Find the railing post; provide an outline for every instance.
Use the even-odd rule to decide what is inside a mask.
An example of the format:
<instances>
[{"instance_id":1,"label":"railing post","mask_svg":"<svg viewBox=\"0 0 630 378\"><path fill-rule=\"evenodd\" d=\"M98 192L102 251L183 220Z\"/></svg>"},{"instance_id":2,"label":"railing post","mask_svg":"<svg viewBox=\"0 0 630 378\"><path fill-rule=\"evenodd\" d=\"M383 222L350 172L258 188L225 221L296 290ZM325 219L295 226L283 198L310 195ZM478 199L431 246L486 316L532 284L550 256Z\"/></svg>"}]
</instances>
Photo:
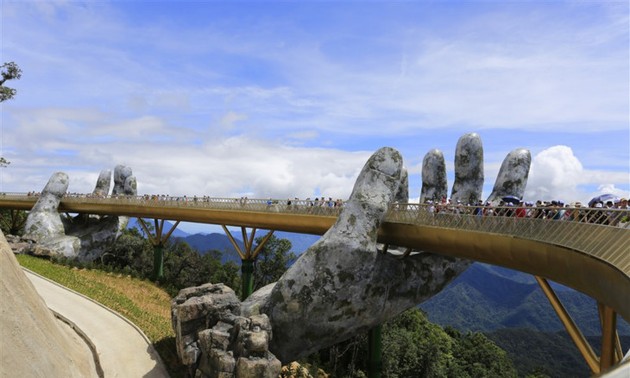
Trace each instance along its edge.
<instances>
[{"instance_id":1,"label":"railing post","mask_svg":"<svg viewBox=\"0 0 630 378\"><path fill-rule=\"evenodd\" d=\"M242 291L241 300L245 300L252 294L253 290L253 281L254 263L255 259L244 259L242 261L241 270L242 274L241 278L242 284Z\"/></svg>"},{"instance_id":2,"label":"railing post","mask_svg":"<svg viewBox=\"0 0 630 378\"><path fill-rule=\"evenodd\" d=\"M370 330L368 334L368 354L369 358L368 365L368 378L380 378L382 371L382 325L378 325Z\"/></svg>"}]
</instances>

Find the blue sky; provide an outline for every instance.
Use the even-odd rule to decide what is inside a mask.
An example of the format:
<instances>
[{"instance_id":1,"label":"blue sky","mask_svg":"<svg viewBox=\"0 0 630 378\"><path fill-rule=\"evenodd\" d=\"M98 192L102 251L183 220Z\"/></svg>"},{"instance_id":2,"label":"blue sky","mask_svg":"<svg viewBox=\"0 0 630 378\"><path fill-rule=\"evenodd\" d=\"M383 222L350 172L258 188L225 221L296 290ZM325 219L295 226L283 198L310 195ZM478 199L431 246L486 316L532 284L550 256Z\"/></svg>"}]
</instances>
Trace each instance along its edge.
<instances>
[{"instance_id":1,"label":"blue sky","mask_svg":"<svg viewBox=\"0 0 630 378\"><path fill-rule=\"evenodd\" d=\"M2 1L1 61L16 61L23 70L22 80L6 83L19 91L15 99L2 104L1 155L13 163L1 171L3 192L41 190L53 172L64 171L70 175L72 192L92 192L99 171L122 163L134 169L140 193L226 197L347 197L362 165L372 152L385 145L400 150L410 173L410 197L419 197L422 158L432 147L444 151L452 184L453 155L459 136L476 131L483 139L485 160L485 197L489 194L506 153L521 146L530 149L533 159L526 199L586 200L605 191L627 196L630 189L630 96L629 7L627 1L367 1L253 1Z\"/></svg>"}]
</instances>

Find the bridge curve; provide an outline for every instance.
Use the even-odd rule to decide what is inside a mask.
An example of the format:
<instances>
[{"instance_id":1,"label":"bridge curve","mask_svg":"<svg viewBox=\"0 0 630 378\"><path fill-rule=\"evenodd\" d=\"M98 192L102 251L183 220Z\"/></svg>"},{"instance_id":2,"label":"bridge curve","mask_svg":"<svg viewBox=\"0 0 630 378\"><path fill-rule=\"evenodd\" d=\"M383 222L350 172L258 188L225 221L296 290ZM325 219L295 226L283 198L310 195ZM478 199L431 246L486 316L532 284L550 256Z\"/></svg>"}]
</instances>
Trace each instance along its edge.
<instances>
[{"instance_id":1,"label":"bridge curve","mask_svg":"<svg viewBox=\"0 0 630 378\"><path fill-rule=\"evenodd\" d=\"M630 222L620 228L619 220L628 214L628 210L571 208L551 209L565 212L561 220L539 215L519 217L514 214L515 208L492 208L493 216L475 215L480 208L460 206L445 206L437 211L433 206L414 204L392 204L379 231L379 242L498 265L547 278L578 290L612 308L630 323ZM60 212L127 216L247 227L322 235L333 225L341 208L315 203L309 200L280 201L276 200L219 198L179 199L154 199L143 197L111 197L69 196L63 198L59 207ZM30 210L38 198L21 194L0 195L0 208Z\"/></svg>"}]
</instances>

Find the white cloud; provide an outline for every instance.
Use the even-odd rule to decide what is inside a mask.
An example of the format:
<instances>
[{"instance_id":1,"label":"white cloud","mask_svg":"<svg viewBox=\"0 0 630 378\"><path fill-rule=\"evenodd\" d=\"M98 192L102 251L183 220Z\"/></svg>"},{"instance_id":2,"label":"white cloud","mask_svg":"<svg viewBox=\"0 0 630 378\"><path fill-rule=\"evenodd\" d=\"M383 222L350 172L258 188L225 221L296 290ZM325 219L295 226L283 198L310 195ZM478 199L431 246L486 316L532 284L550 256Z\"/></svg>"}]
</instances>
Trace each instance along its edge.
<instances>
[{"instance_id":1,"label":"white cloud","mask_svg":"<svg viewBox=\"0 0 630 378\"><path fill-rule=\"evenodd\" d=\"M628 196L628 191L616 187L615 184L628 184L629 177L627 173L585 170L581 162L573 153L572 149L567 146L557 145L544 150L537 154L532 161L528 183L525 195L525 199L533 201L538 200L562 200L566 202L580 201L587 203L589 199L599 194L608 193L616 194L620 196ZM594 185L597 189L593 190Z\"/></svg>"},{"instance_id":2,"label":"white cloud","mask_svg":"<svg viewBox=\"0 0 630 378\"><path fill-rule=\"evenodd\" d=\"M593 155L581 160L597 169L587 169L568 150L550 150L533 164L528 193L533 197L586 197L599 185L610 183L616 188L627 186L628 153L595 145L592 137L607 133L617 141L627 140L629 89L628 77L627 6L606 8L606 15L595 5L586 23L580 6L526 7L514 3L452 11L447 18L434 3L430 19L407 17L398 10L363 19L382 4L362 5L361 16L348 17L329 7L309 6L309 23L302 23L294 9L280 17L260 7L255 17L244 9L228 18L217 8L201 22L187 22L194 12L181 12L177 4L167 16L150 12L138 19L126 2L81 4L68 2L59 7L41 3L47 16L14 2L3 8L3 53L19 62L25 71L15 101L3 105L3 155L14 163L3 171L5 188L29 191L43 186L51 172L69 169L75 191L91 191L91 179L101 169L124 163L135 169L141 191L150 193L269 196L287 197L315 195L346 196L367 156L385 140L394 147L404 143L409 154L430 150L434 140L453 137L451 151L459 134L487 129L486 183L491 188L501 160L490 153L521 146L505 146L500 138L512 130L537 131L536 140L551 144L562 143L562 139L547 140L549 133L583 133ZM387 7L422 11L423 4L410 2ZM421 159L411 159L410 172L419 176ZM199 4L186 3L189 11ZM453 159L447 160L450 175ZM241 16L255 22L243 23ZM417 138L418 146L408 147Z\"/></svg>"}]
</instances>

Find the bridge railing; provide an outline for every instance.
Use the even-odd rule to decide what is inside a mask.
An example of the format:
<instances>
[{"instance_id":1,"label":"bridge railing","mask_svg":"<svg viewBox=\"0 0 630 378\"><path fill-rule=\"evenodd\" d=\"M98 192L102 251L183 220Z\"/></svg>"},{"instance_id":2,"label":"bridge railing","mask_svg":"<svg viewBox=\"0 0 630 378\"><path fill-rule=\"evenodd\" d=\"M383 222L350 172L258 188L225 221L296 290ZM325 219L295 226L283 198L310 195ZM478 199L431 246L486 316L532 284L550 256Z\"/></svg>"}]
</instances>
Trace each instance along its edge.
<instances>
[{"instance_id":1,"label":"bridge railing","mask_svg":"<svg viewBox=\"0 0 630 378\"><path fill-rule=\"evenodd\" d=\"M391 222L510 235L562 246L592 254L604 249L616 253L630 250L630 210L609 208L561 207L471 206L440 204L411 204L395 203L390 206L385 220ZM343 202L330 200L267 199L198 197L140 196L116 196L66 195L62 201L69 203L95 203L119 205L123 204L167 208L192 208L237 211L249 211L326 216L337 217L343 206ZM0 206L3 199L34 202L38 196L28 196L22 193L5 193L0 196Z\"/></svg>"},{"instance_id":2,"label":"bridge railing","mask_svg":"<svg viewBox=\"0 0 630 378\"><path fill-rule=\"evenodd\" d=\"M507 206L501 207L479 206L442 206L411 204L393 204L385 219L390 222L423 225L434 227L474 231L507 235L553 244L595 255L601 253L622 258L630 251L630 210L626 209L569 207L517 207ZM626 256L625 261L630 261Z\"/></svg>"}]
</instances>

